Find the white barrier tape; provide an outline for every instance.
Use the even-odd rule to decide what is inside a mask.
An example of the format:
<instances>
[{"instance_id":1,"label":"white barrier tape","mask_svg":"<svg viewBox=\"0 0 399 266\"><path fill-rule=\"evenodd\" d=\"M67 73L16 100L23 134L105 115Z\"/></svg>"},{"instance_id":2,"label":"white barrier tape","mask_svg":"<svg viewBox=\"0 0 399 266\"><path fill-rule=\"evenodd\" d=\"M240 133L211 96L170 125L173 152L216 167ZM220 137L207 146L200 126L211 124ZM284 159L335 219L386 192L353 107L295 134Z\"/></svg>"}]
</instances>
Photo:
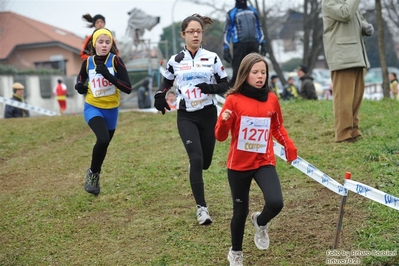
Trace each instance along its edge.
<instances>
[{"instance_id":1,"label":"white barrier tape","mask_svg":"<svg viewBox=\"0 0 399 266\"><path fill-rule=\"evenodd\" d=\"M399 210L399 198L379 190L366 185L359 182L348 179L345 179L344 183L344 187L358 194L375 201L381 204L385 205L394 209Z\"/></svg>"},{"instance_id":2,"label":"white barrier tape","mask_svg":"<svg viewBox=\"0 0 399 266\"><path fill-rule=\"evenodd\" d=\"M329 189L334 192L342 196L346 196L348 193L347 189L342 185L309 163L305 160L298 156L296 160L292 162L292 166L296 168L305 174L321 184ZM274 142L274 152L277 156L286 161L285 151L283 146L275 141Z\"/></svg>"},{"instance_id":3,"label":"white barrier tape","mask_svg":"<svg viewBox=\"0 0 399 266\"><path fill-rule=\"evenodd\" d=\"M45 109L24 103L10 99L5 98L0 96L0 102L5 104L20 108L26 110L36 112L44 115L53 116L60 115L60 113L53 111Z\"/></svg>"}]
</instances>

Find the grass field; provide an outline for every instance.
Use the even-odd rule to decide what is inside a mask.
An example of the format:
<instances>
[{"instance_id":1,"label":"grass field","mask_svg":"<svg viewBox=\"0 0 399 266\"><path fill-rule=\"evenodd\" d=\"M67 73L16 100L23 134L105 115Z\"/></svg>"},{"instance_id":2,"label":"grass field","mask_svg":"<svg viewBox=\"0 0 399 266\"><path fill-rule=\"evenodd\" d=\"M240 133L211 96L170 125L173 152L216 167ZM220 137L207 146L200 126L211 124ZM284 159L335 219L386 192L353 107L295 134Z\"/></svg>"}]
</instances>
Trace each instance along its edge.
<instances>
[{"instance_id":1,"label":"grass field","mask_svg":"<svg viewBox=\"0 0 399 266\"><path fill-rule=\"evenodd\" d=\"M195 204L188 180L188 159L176 129L176 111L165 115L146 113L122 112L120 116L117 130L108 150L101 177L101 193L97 198L83 191L84 174L89 166L95 137L81 115L71 116L0 120L0 265L229 265L226 258L230 243L229 225L232 213L232 207L225 165L230 141L217 143L212 166L204 174L206 196L213 224L209 226L198 226L195 215ZM281 103L286 127L291 137L295 142L300 156L342 184L346 170L352 172L352 179L399 197L399 103L391 100L363 102L360 117L363 136L358 142L351 144L334 143L332 101L297 101ZM257 250L253 242L254 231L248 216L243 248L245 265L326 265L327 259L340 258L326 255L333 245L341 197L279 159L276 167L281 181L285 203L283 210L271 223L269 228L270 248L266 251ZM339 244L339 251L399 251L399 211L349 192ZM399 265L399 256L362 256L354 257L361 260L359 265ZM263 202L260 190L254 183L251 190L250 213L261 209Z\"/></svg>"}]
</instances>

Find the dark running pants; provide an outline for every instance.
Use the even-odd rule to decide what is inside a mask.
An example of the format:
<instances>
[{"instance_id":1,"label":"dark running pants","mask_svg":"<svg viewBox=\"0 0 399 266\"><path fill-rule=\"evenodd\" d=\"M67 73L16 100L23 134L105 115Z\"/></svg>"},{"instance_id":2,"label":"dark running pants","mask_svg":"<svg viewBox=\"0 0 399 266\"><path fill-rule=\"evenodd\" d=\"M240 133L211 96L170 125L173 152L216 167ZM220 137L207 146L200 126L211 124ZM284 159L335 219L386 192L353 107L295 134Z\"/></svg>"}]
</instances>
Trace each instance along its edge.
<instances>
[{"instance_id":1,"label":"dark running pants","mask_svg":"<svg viewBox=\"0 0 399 266\"><path fill-rule=\"evenodd\" d=\"M242 246L246 219L249 212L249 195L252 178L256 181L263 194L264 199L266 203L261 213L258 217L258 225L263 226L265 225L281 211L283 207L283 198L279 179L276 171L275 166L261 166L259 169L247 171L235 171L228 168L228 179L230 186L233 204L233 215L230 226L232 241L232 250L237 251L242 251Z\"/></svg>"},{"instance_id":2,"label":"dark running pants","mask_svg":"<svg viewBox=\"0 0 399 266\"><path fill-rule=\"evenodd\" d=\"M230 87L234 87L233 86L235 82L240 64L244 57L249 54L254 52L259 53L259 43L257 42L240 42L238 43L234 43L233 46L233 54L232 63L233 75L230 81L229 82Z\"/></svg>"},{"instance_id":3,"label":"dark running pants","mask_svg":"<svg viewBox=\"0 0 399 266\"><path fill-rule=\"evenodd\" d=\"M92 155L91 167L90 168L93 173L101 173L101 167L105 158L109 144L114 134L115 130L108 130L105 119L99 116L91 118L88 124L96 136L96 142L93 148Z\"/></svg>"},{"instance_id":4,"label":"dark running pants","mask_svg":"<svg viewBox=\"0 0 399 266\"><path fill-rule=\"evenodd\" d=\"M203 175L203 171L209 168L211 164L215 145L215 139L214 130L217 119L217 113L216 106L213 105L201 110L193 112L189 112L178 110L177 119L177 125L180 136L189 158L190 167L189 172L189 179L193 195L197 205L203 206L207 206L205 201Z\"/></svg>"}]
</instances>

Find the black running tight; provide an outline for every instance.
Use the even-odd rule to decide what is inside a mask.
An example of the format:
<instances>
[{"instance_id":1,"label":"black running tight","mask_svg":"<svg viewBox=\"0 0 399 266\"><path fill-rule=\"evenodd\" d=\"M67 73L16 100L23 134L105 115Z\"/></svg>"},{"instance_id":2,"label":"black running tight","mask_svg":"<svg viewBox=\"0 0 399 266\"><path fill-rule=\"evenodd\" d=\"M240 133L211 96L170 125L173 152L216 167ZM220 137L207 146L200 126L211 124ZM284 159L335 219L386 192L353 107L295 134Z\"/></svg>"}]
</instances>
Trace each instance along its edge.
<instances>
[{"instance_id":1,"label":"black running tight","mask_svg":"<svg viewBox=\"0 0 399 266\"><path fill-rule=\"evenodd\" d=\"M232 246L232 250L237 251L242 250L242 245L246 219L249 212L249 195L252 179L255 180L263 194L265 204L257 221L259 226L264 226L282 210L283 206L283 200L281 188L278 176L275 167L271 165L259 167L259 169L247 171L236 171L228 169L228 178L231 190L233 205L233 215L230 226L231 228Z\"/></svg>"},{"instance_id":2,"label":"black running tight","mask_svg":"<svg viewBox=\"0 0 399 266\"><path fill-rule=\"evenodd\" d=\"M215 140L214 129L217 118L217 113L216 106L213 105L201 110L193 112L189 112L178 110L177 121L178 131L189 158L190 166L189 176L192 192L197 205L206 206L204 192L203 171L209 168L211 164L215 145Z\"/></svg>"},{"instance_id":3,"label":"black running tight","mask_svg":"<svg viewBox=\"0 0 399 266\"><path fill-rule=\"evenodd\" d=\"M109 144L114 134L115 130L108 130L105 120L101 117L97 116L90 119L88 124L96 136L96 142L93 148L92 155L91 167L90 168L93 173L101 173L101 167L105 158Z\"/></svg>"}]
</instances>

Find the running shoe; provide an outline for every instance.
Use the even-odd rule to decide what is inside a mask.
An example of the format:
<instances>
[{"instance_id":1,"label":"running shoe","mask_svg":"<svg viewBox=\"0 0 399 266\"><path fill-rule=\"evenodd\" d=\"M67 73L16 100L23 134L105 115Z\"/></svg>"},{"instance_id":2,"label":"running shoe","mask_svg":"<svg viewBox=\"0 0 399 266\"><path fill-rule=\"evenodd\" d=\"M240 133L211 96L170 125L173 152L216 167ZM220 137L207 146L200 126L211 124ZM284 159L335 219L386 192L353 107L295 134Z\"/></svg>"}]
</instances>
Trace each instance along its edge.
<instances>
[{"instance_id":1,"label":"running shoe","mask_svg":"<svg viewBox=\"0 0 399 266\"><path fill-rule=\"evenodd\" d=\"M260 214L260 212L254 212L251 217L252 222L255 228L255 231L254 240L256 247L260 250L264 250L268 249L270 242L268 234L268 229L269 223L264 226L259 226L257 222L257 219Z\"/></svg>"},{"instance_id":2,"label":"running shoe","mask_svg":"<svg viewBox=\"0 0 399 266\"><path fill-rule=\"evenodd\" d=\"M86 191L87 192L92 194L97 195L100 193L100 184L99 180L100 178L100 174L98 173L96 174L92 173L90 169L88 169L86 175L85 179L84 188Z\"/></svg>"},{"instance_id":3,"label":"running shoe","mask_svg":"<svg viewBox=\"0 0 399 266\"><path fill-rule=\"evenodd\" d=\"M207 225L212 223L212 220L209 214L207 207L202 206L198 205L197 206L197 220L200 225Z\"/></svg>"},{"instance_id":4,"label":"running shoe","mask_svg":"<svg viewBox=\"0 0 399 266\"><path fill-rule=\"evenodd\" d=\"M243 252L241 251L233 251L231 247L230 248L227 258L230 263L230 266L243 266Z\"/></svg>"}]
</instances>

